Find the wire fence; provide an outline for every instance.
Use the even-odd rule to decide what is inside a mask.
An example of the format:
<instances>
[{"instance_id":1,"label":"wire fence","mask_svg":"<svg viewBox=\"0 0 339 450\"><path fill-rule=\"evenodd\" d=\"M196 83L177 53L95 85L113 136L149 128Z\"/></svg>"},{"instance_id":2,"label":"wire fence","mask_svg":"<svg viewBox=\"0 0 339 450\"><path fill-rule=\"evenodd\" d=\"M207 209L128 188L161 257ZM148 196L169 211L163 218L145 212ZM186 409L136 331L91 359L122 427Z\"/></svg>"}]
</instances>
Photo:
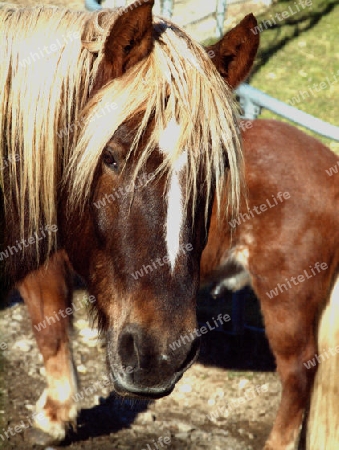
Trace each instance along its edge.
<instances>
[{"instance_id":1,"label":"wire fence","mask_svg":"<svg viewBox=\"0 0 339 450\"><path fill-rule=\"evenodd\" d=\"M215 37L219 38L223 35L225 18L227 13L227 6L247 2L250 0L211 0L208 2L197 4L197 8L203 13L199 17L185 24L184 26L193 25L197 24L209 19L213 19L215 23ZM173 0L157 0L155 3L155 13L167 18L172 18L176 6L182 7L185 2L181 1L176 2ZM118 7L122 7L132 3L132 1L122 0L85 0L85 5L88 10L99 10L102 6L111 8ZM271 4L271 0L261 0L262 3L267 5ZM191 3L194 4L194 1L190 2L187 2L187 4Z\"/></svg>"},{"instance_id":2,"label":"wire fence","mask_svg":"<svg viewBox=\"0 0 339 450\"><path fill-rule=\"evenodd\" d=\"M243 84L238 87L237 92L244 112L243 116L250 119L257 118L263 108L270 110L276 114L308 129L318 134L339 142L339 127L332 125L278 100L246 84ZM232 4L244 3L249 0L215 0L210 2L196 3L199 7L198 15L195 13L195 19L189 21L186 26L202 23L208 19L212 19L215 26L215 35L218 39L223 35L224 29L224 25L227 12L227 7ZM192 7L193 2L181 0L159 0L155 2L155 13L170 18L172 17L175 5L183 11L187 10ZM131 1L124 0L85 0L87 8L93 10L99 9L103 6L97 2L105 1L104 6L109 7L127 6ZM260 0L268 6L271 4L272 0ZM186 18L193 16L190 14L186 14Z\"/></svg>"},{"instance_id":3,"label":"wire fence","mask_svg":"<svg viewBox=\"0 0 339 450\"><path fill-rule=\"evenodd\" d=\"M257 118L260 114L263 108L267 109L278 115L287 119L322 136L326 137L335 141L339 141L339 127L335 126L324 121L268 95L265 93L247 84L243 83L235 90L238 95L243 112L243 118L253 119Z\"/></svg>"}]
</instances>

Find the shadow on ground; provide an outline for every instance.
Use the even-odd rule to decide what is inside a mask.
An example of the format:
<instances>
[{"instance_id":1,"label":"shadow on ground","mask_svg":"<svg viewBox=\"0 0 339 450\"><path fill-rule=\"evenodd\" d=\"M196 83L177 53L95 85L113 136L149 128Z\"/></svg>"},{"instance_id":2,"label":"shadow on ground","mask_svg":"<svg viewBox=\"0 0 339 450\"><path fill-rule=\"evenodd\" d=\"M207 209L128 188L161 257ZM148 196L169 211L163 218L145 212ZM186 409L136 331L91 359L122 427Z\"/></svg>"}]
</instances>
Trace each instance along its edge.
<instances>
[{"instance_id":1,"label":"shadow on ground","mask_svg":"<svg viewBox=\"0 0 339 450\"><path fill-rule=\"evenodd\" d=\"M230 322L224 324L217 329L213 330L202 336L201 349L198 361L207 366L213 366L233 371L243 370L258 371L263 372L275 370L274 358L270 350L268 342L265 335L259 303L255 295L252 290L248 289L241 291L244 298L245 305L244 318L244 329L242 334L235 334L233 328L232 315L234 314L232 302L232 293L228 291L224 294L222 298L214 299L210 294L208 288L200 291L198 298L198 305L197 312L199 325L201 326L208 322L213 325L213 318L217 318L220 313L225 314L229 314L231 318Z\"/></svg>"},{"instance_id":2,"label":"shadow on ground","mask_svg":"<svg viewBox=\"0 0 339 450\"><path fill-rule=\"evenodd\" d=\"M263 34L267 28L272 34L274 29L276 31L274 36L264 48L261 44L258 52L255 65L251 73L249 81L269 60L272 56L280 50L291 41L316 26L319 22L325 16L331 13L335 6L339 4L339 0L334 0L330 1L326 0L320 5L318 10L313 12L306 9L296 18L290 17L286 19L275 23L274 24L272 19L270 25L265 18L262 22L260 16L257 17L259 25L263 24ZM289 6L295 10L295 7L290 0L287 0L280 3L286 3L286 12ZM285 35L285 30L288 29L288 35Z\"/></svg>"},{"instance_id":3,"label":"shadow on ground","mask_svg":"<svg viewBox=\"0 0 339 450\"><path fill-rule=\"evenodd\" d=\"M132 425L139 413L147 410L148 406L151 402L141 401L122 400L121 398L117 398L113 393L108 398L100 399L100 404L91 408L81 409L80 413L77 420L77 431L69 430L67 438L63 444L67 446L75 442L85 441L96 437L105 436L116 433L121 430L129 428Z\"/></svg>"}]
</instances>

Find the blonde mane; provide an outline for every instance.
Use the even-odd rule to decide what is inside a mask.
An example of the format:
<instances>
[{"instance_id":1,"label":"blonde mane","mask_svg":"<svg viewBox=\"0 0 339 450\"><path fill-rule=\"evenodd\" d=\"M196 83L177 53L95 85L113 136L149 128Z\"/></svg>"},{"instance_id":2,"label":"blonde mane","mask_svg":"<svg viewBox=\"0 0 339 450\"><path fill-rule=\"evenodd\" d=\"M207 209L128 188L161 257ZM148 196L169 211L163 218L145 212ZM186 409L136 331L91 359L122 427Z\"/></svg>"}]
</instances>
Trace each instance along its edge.
<instances>
[{"instance_id":1,"label":"blonde mane","mask_svg":"<svg viewBox=\"0 0 339 450\"><path fill-rule=\"evenodd\" d=\"M134 177L159 143L159 137L171 119L176 118L182 131L174 149L159 170L168 170L169 175L183 149L187 151L189 164L186 190L196 199L199 170L203 168L206 175L206 191L208 196L215 184L217 199L221 200L224 183L226 151L230 170L228 202L234 211L238 207L242 175L242 157L236 122L236 112L231 91L225 84L202 47L195 43L180 29L167 21L156 19L154 27L158 35L152 53L121 77L110 82L88 101L99 64L103 56L103 43L109 27L118 16L117 11L101 11L97 13L76 12L54 8L38 7L23 9L0 9L0 30L3 47L0 57L0 108L0 164L9 159L18 163L8 165L6 177L1 177L1 186L5 195L5 209L7 214L13 206L17 209L22 235L29 236L43 224L57 224L57 193L63 183L72 187L68 200L68 207L84 207L90 196L94 172L105 145L121 125L141 110L143 116L132 147L133 151L150 121L154 116L155 126L135 169ZM56 244L53 233L50 237L49 248ZM76 33L80 36L70 41L70 32ZM28 58L36 60L27 64ZM106 106L115 104L114 109Z\"/></svg>"}]
</instances>

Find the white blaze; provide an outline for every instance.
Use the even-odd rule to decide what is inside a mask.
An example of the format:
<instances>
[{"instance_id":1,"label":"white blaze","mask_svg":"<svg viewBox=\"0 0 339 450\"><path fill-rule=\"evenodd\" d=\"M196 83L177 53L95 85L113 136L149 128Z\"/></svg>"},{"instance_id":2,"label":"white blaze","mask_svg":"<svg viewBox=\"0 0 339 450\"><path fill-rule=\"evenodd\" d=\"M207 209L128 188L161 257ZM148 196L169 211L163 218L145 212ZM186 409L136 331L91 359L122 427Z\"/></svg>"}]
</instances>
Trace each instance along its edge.
<instances>
[{"instance_id":1,"label":"white blaze","mask_svg":"<svg viewBox=\"0 0 339 450\"><path fill-rule=\"evenodd\" d=\"M178 158L173 168L171 177L168 184L167 203L167 215L165 229L165 237L168 255L172 271L174 270L175 265L180 249L180 239L183 223L184 213L183 209L184 205L183 189L180 180L180 176L187 163L187 153L185 150ZM160 137L159 144L160 151L166 154L170 154L174 150L180 135L180 128L177 122L173 119L172 119Z\"/></svg>"}]
</instances>

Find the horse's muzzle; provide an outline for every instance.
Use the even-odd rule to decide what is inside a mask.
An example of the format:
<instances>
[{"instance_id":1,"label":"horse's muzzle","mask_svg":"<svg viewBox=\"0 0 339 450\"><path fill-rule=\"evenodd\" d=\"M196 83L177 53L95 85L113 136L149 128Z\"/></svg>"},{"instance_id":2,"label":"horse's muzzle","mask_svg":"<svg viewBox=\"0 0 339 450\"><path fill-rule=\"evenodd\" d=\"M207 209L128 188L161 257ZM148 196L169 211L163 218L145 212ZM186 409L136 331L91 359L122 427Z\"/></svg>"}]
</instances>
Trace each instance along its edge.
<instances>
[{"instance_id":1,"label":"horse's muzzle","mask_svg":"<svg viewBox=\"0 0 339 450\"><path fill-rule=\"evenodd\" d=\"M109 357L110 370L114 373L114 387L117 393L124 396L130 396L153 399L162 397L171 393L177 381L181 378L183 374L194 362L198 356L200 345L200 339L196 338L189 342L182 343L182 345L174 349L169 349L165 352L162 350L168 346L161 342L161 338L156 338L136 324L129 324L124 329L119 336L117 344L117 357L112 356L116 363L112 364L112 358Z\"/></svg>"}]
</instances>

